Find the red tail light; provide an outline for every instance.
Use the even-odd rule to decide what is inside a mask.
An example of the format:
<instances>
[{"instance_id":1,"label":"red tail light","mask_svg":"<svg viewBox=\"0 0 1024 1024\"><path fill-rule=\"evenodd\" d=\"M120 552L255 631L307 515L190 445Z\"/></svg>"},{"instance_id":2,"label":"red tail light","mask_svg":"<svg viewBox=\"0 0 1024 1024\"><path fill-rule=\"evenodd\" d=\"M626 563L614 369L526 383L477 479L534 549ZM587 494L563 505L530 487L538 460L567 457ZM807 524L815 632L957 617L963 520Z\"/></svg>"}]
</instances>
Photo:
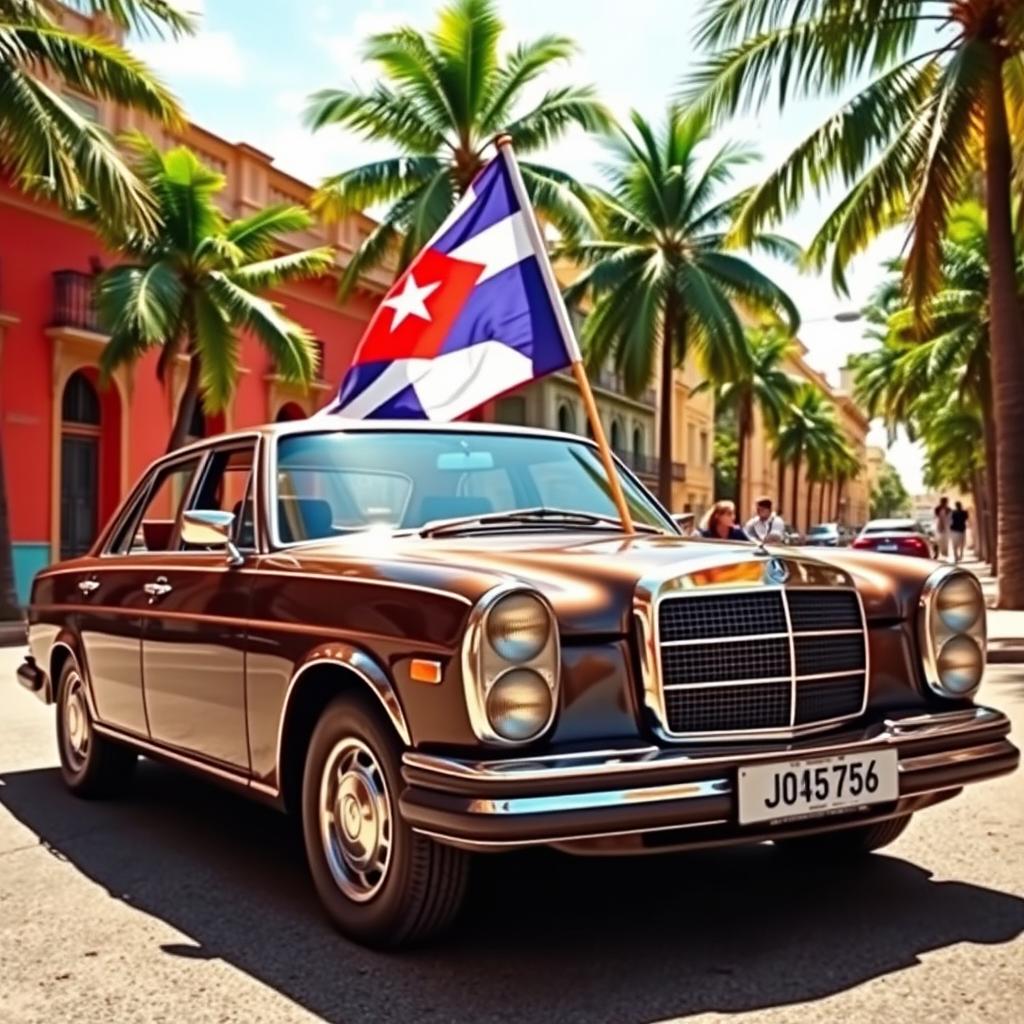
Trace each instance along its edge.
<instances>
[{"instance_id":1,"label":"red tail light","mask_svg":"<svg viewBox=\"0 0 1024 1024\"><path fill-rule=\"evenodd\" d=\"M930 555L929 547L926 541L918 537L908 537L900 540L899 544L901 552L909 555L924 556L926 557Z\"/></svg>"},{"instance_id":2,"label":"red tail light","mask_svg":"<svg viewBox=\"0 0 1024 1024\"><path fill-rule=\"evenodd\" d=\"M873 546L871 541L865 538L856 538L852 543L852 548L868 549Z\"/></svg>"}]
</instances>

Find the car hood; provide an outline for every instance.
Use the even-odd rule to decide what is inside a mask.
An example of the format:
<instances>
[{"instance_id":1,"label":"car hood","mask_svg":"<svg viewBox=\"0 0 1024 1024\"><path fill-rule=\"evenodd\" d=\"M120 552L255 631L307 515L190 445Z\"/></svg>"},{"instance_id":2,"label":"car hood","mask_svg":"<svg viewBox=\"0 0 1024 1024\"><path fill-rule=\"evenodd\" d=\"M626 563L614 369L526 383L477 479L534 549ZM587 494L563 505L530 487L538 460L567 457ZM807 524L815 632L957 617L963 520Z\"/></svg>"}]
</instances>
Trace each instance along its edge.
<instances>
[{"instance_id":1,"label":"car hood","mask_svg":"<svg viewBox=\"0 0 1024 1024\"><path fill-rule=\"evenodd\" d=\"M330 573L371 575L375 579L454 593L473 602L497 584L520 583L537 588L554 605L563 633L609 635L629 632L635 591L642 581L668 580L697 572L708 582L728 586L732 566L748 587L752 576L758 580L772 555L787 560L793 580L830 570L829 585L857 582L869 618L901 618L908 606L891 559L872 556L851 559L818 549L813 553L790 547L762 548L743 542L716 542L661 535L614 536L581 532L525 532L438 538L351 536L292 549L289 556L301 559L305 568Z\"/></svg>"}]
</instances>

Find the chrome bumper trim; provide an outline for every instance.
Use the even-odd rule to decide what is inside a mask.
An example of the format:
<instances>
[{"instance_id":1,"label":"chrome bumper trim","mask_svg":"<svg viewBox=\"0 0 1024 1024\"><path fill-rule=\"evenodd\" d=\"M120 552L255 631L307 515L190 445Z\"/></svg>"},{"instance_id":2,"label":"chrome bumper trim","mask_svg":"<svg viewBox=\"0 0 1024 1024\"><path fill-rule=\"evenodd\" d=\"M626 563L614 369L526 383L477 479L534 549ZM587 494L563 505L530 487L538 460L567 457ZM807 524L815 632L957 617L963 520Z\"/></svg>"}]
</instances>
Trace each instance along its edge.
<instances>
[{"instance_id":1,"label":"chrome bumper trim","mask_svg":"<svg viewBox=\"0 0 1024 1024\"><path fill-rule=\"evenodd\" d=\"M562 812L664 801L673 801L731 794L732 787L728 779L721 778L696 782L564 795L494 799L470 799L465 806L466 813L492 815L515 815Z\"/></svg>"},{"instance_id":2,"label":"chrome bumper trim","mask_svg":"<svg viewBox=\"0 0 1024 1024\"><path fill-rule=\"evenodd\" d=\"M536 782L576 780L632 772L699 766L706 766L712 771L724 766L785 758L801 759L916 739L969 736L1003 723L1010 724L1003 713L985 707L923 715L913 713L889 717L869 728L858 738L804 746L794 743L747 753L737 751L716 755L685 753L677 748L665 749L652 746L607 749L590 752L502 760L470 761L408 751L403 756L403 763L408 767L467 781L486 782Z\"/></svg>"}]
</instances>

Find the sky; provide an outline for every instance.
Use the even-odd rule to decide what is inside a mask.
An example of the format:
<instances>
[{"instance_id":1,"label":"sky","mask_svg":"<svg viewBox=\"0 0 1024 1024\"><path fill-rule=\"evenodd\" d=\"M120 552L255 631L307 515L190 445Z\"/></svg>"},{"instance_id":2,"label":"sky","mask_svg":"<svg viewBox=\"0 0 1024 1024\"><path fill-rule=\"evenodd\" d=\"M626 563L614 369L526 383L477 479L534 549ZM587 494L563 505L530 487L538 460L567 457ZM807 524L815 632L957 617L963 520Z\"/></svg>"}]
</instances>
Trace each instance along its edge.
<instances>
[{"instance_id":1,"label":"sky","mask_svg":"<svg viewBox=\"0 0 1024 1024\"><path fill-rule=\"evenodd\" d=\"M272 155L276 166L310 183L388 152L336 127L312 134L301 122L308 95L321 88L371 84L374 71L360 60L361 41L368 35L403 23L427 30L438 0L248 0L179 0L180 6L198 12L201 26L197 36L176 42L147 39L133 45L179 96L193 121L233 142L246 142ZM567 34L578 42L581 52L546 85L569 81L592 84L618 117L635 108L655 121L701 55L693 38L703 0L504 0L500 9L512 44L548 33ZM849 354L866 349L862 322L836 322L834 316L859 308L879 283L881 262L899 252L904 238L894 233L884 237L855 262L848 275L850 297L836 296L827 276L804 275L789 267L757 259L795 299L804 319L800 337L809 350L808 361L835 383ZM757 115L737 118L723 129L722 136L755 144L761 156L736 181L737 188L752 184L772 170L789 151L836 109L838 98L826 96L788 106L784 114L768 104ZM543 159L588 181L599 181L603 152L597 141L575 132L551 148ZM806 245L829 210L831 196L811 199L777 230ZM887 453L911 493L922 490L920 449L901 439ZM876 426L868 440L885 448L885 432Z\"/></svg>"}]
</instances>

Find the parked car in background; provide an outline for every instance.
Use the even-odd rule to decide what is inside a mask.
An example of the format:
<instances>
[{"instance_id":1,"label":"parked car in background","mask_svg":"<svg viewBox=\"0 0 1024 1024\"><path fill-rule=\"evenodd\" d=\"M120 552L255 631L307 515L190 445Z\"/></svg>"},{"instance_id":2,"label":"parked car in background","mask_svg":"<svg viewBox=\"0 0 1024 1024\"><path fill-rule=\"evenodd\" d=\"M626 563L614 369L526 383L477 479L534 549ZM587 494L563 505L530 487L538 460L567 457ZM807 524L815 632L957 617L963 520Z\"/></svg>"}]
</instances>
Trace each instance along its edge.
<instances>
[{"instance_id":1,"label":"parked car in background","mask_svg":"<svg viewBox=\"0 0 1024 1024\"><path fill-rule=\"evenodd\" d=\"M935 558L937 554L936 546L919 522L910 518L903 519L881 519L869 521L858 536L853 542L852 546L858 549L928 558Z\"/></svg>"},{"instance_id":2,"label":"parked car in background","mask_svg":"<svg viewBox=\"0 0 1024 1024\"><path fill-rule=\"evenodd\" d=\"M784 527L783 543L792 546L797 546L804 543L804 535L792 524L785 522Z\"/></svg>"},{"instance_id":3,"label":"parked car in background","mask_svg":"<svg viewBox=\"0 0 1024 1024\"><path fill-rule=\"evenodd\" d=\"M837 523L821 523L812 527L808 533L805 542L809 546L840 547L849 545L853 538L850 530L844 525Z\"/></svg>"},{"instance_id":4,"label":"parked car in background","mask_svg":"<svg viewBox=\"0 0 1024 1024\"><path fill-rule=\"evenodd\" d=\"M593 442L571 435L477 423L350 422L321 418L240 431L177 450L153 464L86 556L45 569L34 580L28 619L30 654L18 671L19 681L55 709L60 772L71 792L92 798L116 792L128 782L139 753L187 767L299 817L312 879L329 915L347 935L375 946L394 946L424 939L451 921L465 893L470 855L545 844L578 855L634 854L764 842L835 867L895 841L915 814L1019 763L1005 714L973 702L985 667L985 604L976 577L958 568L836 549L814 552L681 537L671 517L625 467L618 470L637 530L624 534ZM537 926L557 908L530 906ZM119 817L115 807L101 816L107 828ZM265 895L253 890L252 914Z\"/></svg>"}]
</instances>

